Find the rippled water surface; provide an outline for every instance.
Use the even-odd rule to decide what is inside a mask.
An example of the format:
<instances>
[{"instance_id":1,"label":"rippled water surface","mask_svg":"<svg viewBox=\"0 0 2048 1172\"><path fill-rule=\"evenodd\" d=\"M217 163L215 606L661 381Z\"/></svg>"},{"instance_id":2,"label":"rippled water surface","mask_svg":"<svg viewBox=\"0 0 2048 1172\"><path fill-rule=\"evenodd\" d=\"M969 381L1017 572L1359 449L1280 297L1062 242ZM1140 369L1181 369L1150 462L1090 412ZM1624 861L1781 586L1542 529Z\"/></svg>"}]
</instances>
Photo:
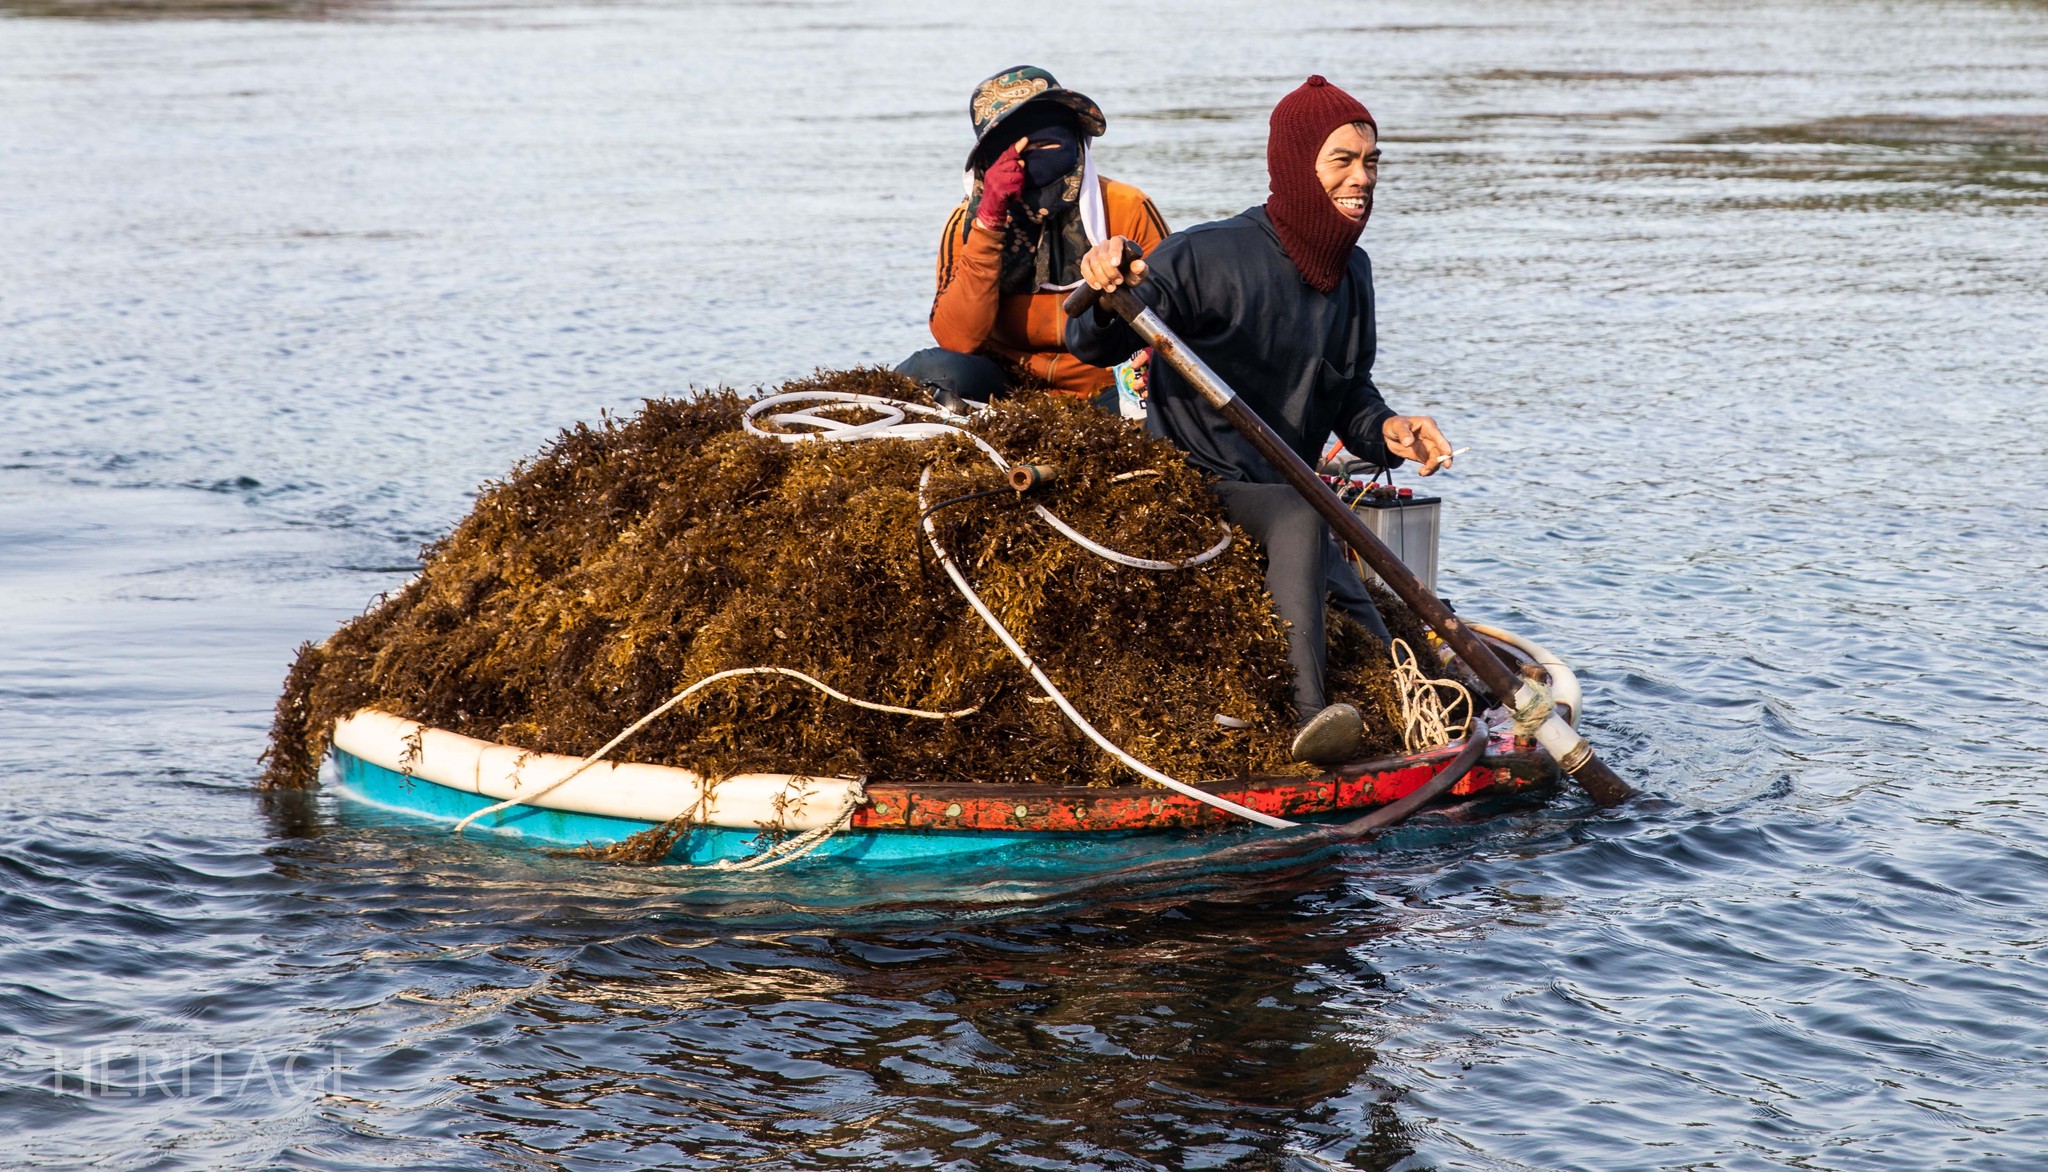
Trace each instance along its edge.
<instances>
[{"instance_id":1,"label":"rippled water surface","mask_svg":"<svg viewBox=\"0 0 2048 1172\"><path fill-rule=\"evenodd\" d=\"M1295 5L505 4L386 0L0 0L0 1164L120 1168L1160 1167L2025 1169L2048 1160L2048 732L2048 508L2048 8L2038 3L1423 2ZM1144 186L1179 226L1259 201L1265 109L1312 70L1353 88L1382 122L1388 159L1370 233L1383 302L1381 380L1396 405L1433 411L1471 452L1447 481L1447 593L1570 654L1587 677L1592 735L1653 797L1605 816L1574 796L1488 818L1431 817L1373 846L1225 869L1209 853L1251 832L1093 861L1030 858L956 873L817 867L722 879L603 867L376 823L324 796L263 800L250 782L288 654L400 582L473 490L566 424L697 384L773 382L817 366L893 360L921 344L935 237L956 192L972 81L1029 58L1105 105L1104 171Z\"/></svg>"}]
</instances>

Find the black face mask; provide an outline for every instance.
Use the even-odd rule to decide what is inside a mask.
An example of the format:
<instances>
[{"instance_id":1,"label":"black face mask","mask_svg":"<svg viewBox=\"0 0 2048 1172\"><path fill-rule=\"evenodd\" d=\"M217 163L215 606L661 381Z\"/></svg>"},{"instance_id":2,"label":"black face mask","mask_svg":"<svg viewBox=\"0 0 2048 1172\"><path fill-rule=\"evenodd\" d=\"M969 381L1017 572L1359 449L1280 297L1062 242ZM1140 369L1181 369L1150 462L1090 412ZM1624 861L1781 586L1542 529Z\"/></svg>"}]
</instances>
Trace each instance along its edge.
<instances>
[{"instance_id":1,"label":"black face mask","mask_svg":"<svg viewBox=\"0 0 2048 1172\"><path fill-rule=\"evenodd\" d=\"M1027 189L1040 189L1064 177L1073 169L1079 158L1079 140L1073 131L1063 126L1051 126L1031 133L1026 150L1023 154Z\"/></svg>"}]
</instances>

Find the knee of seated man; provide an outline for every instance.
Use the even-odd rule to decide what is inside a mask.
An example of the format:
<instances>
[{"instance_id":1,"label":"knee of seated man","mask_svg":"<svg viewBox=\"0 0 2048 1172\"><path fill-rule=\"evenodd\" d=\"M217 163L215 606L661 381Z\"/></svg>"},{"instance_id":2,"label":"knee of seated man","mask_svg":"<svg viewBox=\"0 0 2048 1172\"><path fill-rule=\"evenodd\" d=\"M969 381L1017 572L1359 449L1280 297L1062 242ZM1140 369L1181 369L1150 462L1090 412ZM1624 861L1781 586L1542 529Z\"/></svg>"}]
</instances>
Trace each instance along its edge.
<instances>
[{"instance_id":1,"label":"knee of seated man","mask_svg":"<svg viewBox=\"0 0 2048 1172\"><path fill-rule=\"evenodd\" d=\"M1289 496L1276 502L1269 527L1269 543L1295 550L1312 547L1320 547L1324 540L1325 523L1322 518L1308 502L1290 492Z\"/></svg>"}]
</instances>

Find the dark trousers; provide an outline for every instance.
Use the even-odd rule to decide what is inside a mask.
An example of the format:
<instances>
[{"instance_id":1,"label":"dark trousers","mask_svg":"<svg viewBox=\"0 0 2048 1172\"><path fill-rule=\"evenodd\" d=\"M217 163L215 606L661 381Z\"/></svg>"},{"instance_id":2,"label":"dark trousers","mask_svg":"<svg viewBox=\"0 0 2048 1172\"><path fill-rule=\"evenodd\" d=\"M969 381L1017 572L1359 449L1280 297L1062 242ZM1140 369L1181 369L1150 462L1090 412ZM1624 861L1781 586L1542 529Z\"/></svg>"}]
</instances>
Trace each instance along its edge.
<instances>
[{"instance_id":1,"label":"dark trousers","mask_svg":"<svg viewBox=\"0 0 2048 1172\"><path fill-rule=\"evenodd\" d=\"M1222 482L1214 486L1231 521L1254 537L1267 554L1266 584L1280 617L1288 623L1289 660L1294 670L1294 702L1298 720L1307 721L1326 705L1325 672L1327 649L1325 603L1327 598L1384 642L1389 638L1387 628L1359 577L1346 562L1321 517L1290 485Z\"/></svg>"},{"instance_id":2,"label":"dark trousers","mask_svg":"<svg viewBox=\"0 0 2048 1172\"><path fill-rule=\"evenodd\" d=\"M932 389L936 401L949 409L956 409L959 402L987 403L1009 392L1010 384L1007 375L996 362L977 354L964 354L935 347L916 352L896 367L896 371Z\"/></svg>"},{"instance_id":3,"label":"dark trousers","mask_svg":"<svg viewBox=\"0 0 2048 1172\"><path fill-rule=\"evenodd\" d=\"M936 347L916 352L897 366L895 371L931 388L936 403L950 410L963 410L963 404L986 404L1012 391L1011 379L999 364L979 354L964 354ZM1118 412L1116 389L1113 384L1096 397L1096 405L1113 414Z\"/></svg>"}]
</instances>

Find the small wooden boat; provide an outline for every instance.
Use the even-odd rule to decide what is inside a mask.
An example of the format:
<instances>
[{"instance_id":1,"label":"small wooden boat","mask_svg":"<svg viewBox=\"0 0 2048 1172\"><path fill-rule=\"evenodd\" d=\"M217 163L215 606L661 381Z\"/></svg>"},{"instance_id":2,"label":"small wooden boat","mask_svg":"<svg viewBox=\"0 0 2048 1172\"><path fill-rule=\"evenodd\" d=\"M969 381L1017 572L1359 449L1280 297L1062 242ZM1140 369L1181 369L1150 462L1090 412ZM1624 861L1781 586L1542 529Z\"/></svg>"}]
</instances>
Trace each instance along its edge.
<instances>
[{"instance_id":1,"label":"small wooden boat","mask_svg":"<svg viewBox=\"0 0 2048 1172\"><path fill-rule=\"evenodd\" d=\"M816 857L877 861L935 859L1052 840L1198 830L1236 823L1238 818L1189 797L1149 786L1089 787L1031 784L890 785L887 780L763 773L732 776L709 786L688 768L603 761L568 779L582 759L479 740L366 708L337 723L332 750L341 796L356 802L443 824L456 823L488 810L472 827L548 847L606 846L686 815L692 829L672 847L669 860L696 864L743 860L759 855L766 842L791 834L831 830L810 852ZM1261 777L1203 789L1259 812L1291 820L1320 821L1354 815L1401 799L1420 787L1457 754L1456 745L1348 765L1315 777ZM1538 745L1518 743L1504 728L1496 732L1480 762L1450 792L1469 797L1548 788L1561 777L1557 765ZM1567 667L1535 644L1488 629L1489 642L1519 659L1543 666L1574 709L1578 692Z\"/></svg>"}]
</instances>

